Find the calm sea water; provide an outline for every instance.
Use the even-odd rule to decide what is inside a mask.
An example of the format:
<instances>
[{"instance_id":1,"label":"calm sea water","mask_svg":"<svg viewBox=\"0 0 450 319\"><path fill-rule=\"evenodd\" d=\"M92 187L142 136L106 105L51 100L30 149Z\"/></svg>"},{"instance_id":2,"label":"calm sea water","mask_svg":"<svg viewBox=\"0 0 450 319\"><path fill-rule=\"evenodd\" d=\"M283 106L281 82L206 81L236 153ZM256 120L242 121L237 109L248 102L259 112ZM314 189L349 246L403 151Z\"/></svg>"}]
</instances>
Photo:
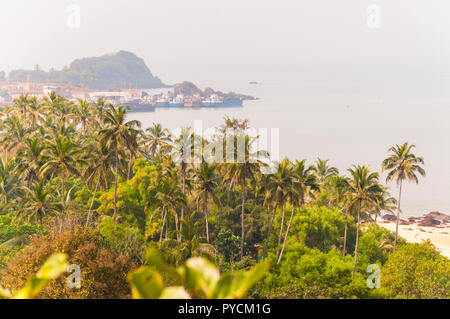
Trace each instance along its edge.
<instances>
[{"instance_id":1,"label":"calm sea water","mask_svg":"<svg viewBox=\"0 0 450 319\"><path fill-rule=\"evenodd\" d=\"M132 113L129 118L141 120L144 128L158 122L170 129L186 126L193 126L195 120L202 120L204 128L221 125L225 116L249 119L252 127L259 128L280 128L280 157L288 156L291 160L306 158L312 162L318 157L330 159L332 164L345 173L347 168L354 164L370 165L371 169L380 171L381 161L388 155L387 150L391 145L408 141L417 145L416 154L425 158L427 176L420 179L419 186L409 182L403 187L402 206L405 216L417 216L433 211L450 212L450 95L446 91L449 81L434 73L418 74L408 74L399 72L396 76L388 78L376 73L368 76L357 72L345 76L345 81L341 81L340 73L334 74L330 72L312 76L299 75L294 73L286 76L259 78L260 84L256 85L247 84L247 81L215 81L213 87L225 91L233 91L259 97L258 101L245 101L243 108L158 109L153 113ZM394 184L390 184L392 194L397 197L398 191Z\"/></svg>"}]
</instances>

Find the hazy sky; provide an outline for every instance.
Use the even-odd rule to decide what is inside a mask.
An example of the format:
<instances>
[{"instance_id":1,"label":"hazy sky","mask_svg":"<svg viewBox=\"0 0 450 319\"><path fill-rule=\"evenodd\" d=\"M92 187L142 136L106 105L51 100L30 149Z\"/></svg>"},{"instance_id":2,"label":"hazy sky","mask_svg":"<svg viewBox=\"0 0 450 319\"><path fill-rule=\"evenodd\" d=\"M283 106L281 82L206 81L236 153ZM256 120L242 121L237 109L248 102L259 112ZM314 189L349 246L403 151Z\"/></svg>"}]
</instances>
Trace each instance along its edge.
<instances>
[{"instance_id":1,"label":"hazy sky","mask_svg":"<svg viewBox=\"0 0 450 319\"><path fill-rule=\"evenodd\" d=\"M221 0L13 0L0 0L0 70L23 68L32 69L36 63L47 70L51 67L59 69L81 57L97 56L122 50L132 51L144 59L153 73L169 84L190 80L202 87L209 86L222 90L231 90L263 97L254 107L246 106L232 115L250 118L253 126L280 128L281 154L297 158L331 157L335 165L343 169L355 163L366 163L377 169L389 145L406 141L418 143L418 153L426 158L427 178L417 187L409 186L405 194L405 212L424 213L431 209L448 211L450 200L448 196L450 169L449 127L450 75L450 0L444 0ZM161 110L154 113L140 116L147 124L159 120L164 126L193 125L192 120L201 118L219 124L225 111L204 110L196 112ZM80 28L69 28L67 8L74 2L81 10ZM380 29L368 28L367 21L375 12L366 13L371 4L377 4L380 10ZM252 79L262 82L261 86L247 85Z\"/></svg>"},{"instance_id":2,"label":"hazy sky","mask_svg":"<svg viewBox=\"0 0 450 319\"><path fill-rule=\"evenodd\" d=\"M268 1L264 0L160 0L72 0L19 0L9 1L1 0L0 5L0 69L31 68L37 63L44 69L51 67L59 68L69 64L75 58L100 55L121 50L129 50L144 58L153 73L170 83L187 79L207 82L208 78L237 76L297 69L341 69L352 65L377 68L390 66L410 68L441 69L450 67L450 0L347 0L343 1L323 0ZM367 7L371 4L378 4L381 10L381 29L367 28ZM74 2L81 8L81 28L70 29L67 25L68 16L67 7Z\"/></svg>"}]
</instances>

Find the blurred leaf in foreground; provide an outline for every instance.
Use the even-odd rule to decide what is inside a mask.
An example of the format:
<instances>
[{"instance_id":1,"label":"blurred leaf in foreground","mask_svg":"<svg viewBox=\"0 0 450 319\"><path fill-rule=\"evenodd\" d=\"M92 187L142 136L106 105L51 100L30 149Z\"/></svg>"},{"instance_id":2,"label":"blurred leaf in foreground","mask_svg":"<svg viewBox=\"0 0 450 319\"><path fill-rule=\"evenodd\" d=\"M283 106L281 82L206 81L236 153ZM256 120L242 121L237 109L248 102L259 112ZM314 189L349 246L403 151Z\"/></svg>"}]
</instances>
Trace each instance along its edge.
<instances>
[{"instance_id":1,"label":"blurred leaf in foreground","mask_svg":"<svg viewBox=\"0 0 450 319\"><path fill-rule=\"evenodd\" d=\"M257 281L263 277L265 273L269 268L269 263L265 261L256 265L248 271L238 271L221 275L216 265L207 259L200 257L190 258L182 265L176 268L168 266L162 259L156 249L151 249L147 255L148 265L141 267L130 273L128 277L132 287L132 294L134 299L188 299L192 298L201 299L219 299L242 298L245 294ZM179 285L177 286L165 287L163 277L164 276Z\"/></svg>"},{"instance_id":2,"label":"blurred leaf in foreground","mask_svg":"<svg viewBox=\"0 0 450 319\"><path fill-rule=\"evenodd\" d=\"M61 273L65 272L68 266L67 258L65 254L54 254L50 256L37 273L30 278L26 283L16 294L12 295L10 291L0 287L0 297L6 298L23 299L31 299L36 298L39 293L51 279L56 279Z\"/></svg>"}]
</instances>

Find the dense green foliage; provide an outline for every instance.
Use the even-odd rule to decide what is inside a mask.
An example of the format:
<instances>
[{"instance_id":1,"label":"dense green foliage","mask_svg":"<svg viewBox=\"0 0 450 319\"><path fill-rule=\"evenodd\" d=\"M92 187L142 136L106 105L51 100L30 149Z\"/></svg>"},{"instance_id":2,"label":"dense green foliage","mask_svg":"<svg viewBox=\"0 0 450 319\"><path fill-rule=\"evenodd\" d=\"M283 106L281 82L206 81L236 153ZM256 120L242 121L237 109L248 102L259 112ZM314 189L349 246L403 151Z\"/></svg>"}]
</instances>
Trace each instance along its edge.
<instances>
[{"instance_id":1,"label":"dense green foliage","mask_svg":"<svg viewBox=\"0 0 450 319\"><path fill-rule=\"evenodd\" d=\"M13 217L5 215L0 215L0 245L15 237L22 235L31 235L35 234L40 233L40 227L34 223L34 225L27 222L13 223Z\"/></svg>"},{"instance_id":2,"label":"dense green foliage","mask_svg":"<svg viewBox=\"0 0 450 319\"><path fill-rule=\"evenodd\" d=\"M333 248L339 248L343 246L343 239L345 223L345 218L341 211L337 209L332 210L325 207L313 206L309 208L303 208L295 215L292 223L291 232L288 238L288 242L296 243L300 243L310 248L316 248L322 251L327 251ZM348 233L349 238L347 245L351 250L354 246L354 238L356 231L353 219L350 219ZM279 221L275 220L275 228L279 222Z\"/></svg>"},{"instance_id":3,"label":"dense green foliage","mask_svg":"<svg viewBox=\"0 0 450 319\"><path fill-rule=\"evenodd\" d=\"M338 210L330 210L324 207L305 208L294 218L292 232L288 240L290 244L286 250L284 263L272 268L270 273L263 282L258 285L262 297L279 298L361 298L382 297L381 292L368 289L366 285L367 274L366 269L369 264L383 265L386 261L391 246L387 244L393 242L395 235L375 224L370 224L362 233L360 240L359 252L360 256L355 279L351 280L352 276L353 260L351 255L343 256L339 249L343 244L343 233L345 218ZM351 221L348 233L351 239L347 244L349 248L353 248L355 244L354 238L356 230L355 224ZM274 255L269 255L270 260L274 260Z\"/></svg>"},{"instance_id":4,"label":"dense green foliage","mask_svg":"<svg viewBox=\"0 0 450 319\"><path fill-rule=\"evenodd\" d=\"M145 239L140 230L136 227L132 227L125 224L115 224L110 217L106 217L98 224L99 231L104 240L106 246L117 254L122 254L126 255L134 261L137 265L143 264L146 244L145 243Z\"/></svg>"},{"instance_id":5,"label":"dense green foliage","mask_svg":"<svg viewBox=\"0 0 450 319\"><path fill-rule=\"evenodd\" d=\"M334 249L326 253L322 252L317 249L310 249L300 244L296 244L286 248L285 261L281 264L273 269L259 285L259 289L260 297L269 298L367 298L371 292L366 285L366 277L363 273L363 267L354 280L351 278L353 262L351 255L344 256L338 251Z\"/></svg>"},{"instance_id":6,"label":"dense green foliage","mask_svg":"<svg viewBox=\"0 0 450 319\"><path fill-rule=\"evenodd\" d=\"M386 292L387 297L396 298L413 298L426 299L441 298L450 299L450 265L449 260L439 254L430 242L422 244L403 244L394 253L390 254L387 261L382 269L382 289Z\"/></svg>"},{"instance_id":7,"label":"dense green foliage","mask_svg":"<svg viewBox=\"0 0 450 319\"><path fill-rule=\"evenodd\" d=\"M267 152L252 147L258 138L247 135L248 121L227 118L214 136L207 138L195 135L190 128L183 128L181 134L175 136L158 124L142 131L139 121L127 121L127 108L109 105L100 100L94 103L82 100L74 103L54 94L42 100L23 95L2 112L0 127L0 264L2 285L14 291L22 287L49 256L55 253L66 253L68 262L81 266L82 284L81 289L69 290L62 277L46 286L38 296L49 298L129 298L132 292L126 274L138 267L130 276L135 297L165 297L164 289L175 284L186 287L182 295L205 297L225 296L209 290L201 292L189 289L181 276L168 277L167 269L184 271L197 262L214 272L228 273L224 278L245 282L246 271L265 270L257 276L261 280L250 290L251 284L233 287L240 292L226 296L283 298L402 298L447 297L449 260L432 251L428 244L408 245L400 238L395 252L396 235L378 226L374 221L383 212L399 211L396 201L381 182L378 174L367 166L355 165L343 175L325 159L313 161L284 159L268 172ZM202 159L187 147L196 144L206 153L214 145L229 150L234 160L210 162L210 156ZM381 288L369 289L367 280L374 265L383 269ZM155 248L166 270L149 265L144 252ZM141 284L140 279L155 281L158 292L154 294ZM237 130L237 134L225 140L229 130ZM216 275L218 291L225 288ZM211 156L227 156L217 149ZM198 282L206 279L197 275Z\"/></svg>"}]
</instances>

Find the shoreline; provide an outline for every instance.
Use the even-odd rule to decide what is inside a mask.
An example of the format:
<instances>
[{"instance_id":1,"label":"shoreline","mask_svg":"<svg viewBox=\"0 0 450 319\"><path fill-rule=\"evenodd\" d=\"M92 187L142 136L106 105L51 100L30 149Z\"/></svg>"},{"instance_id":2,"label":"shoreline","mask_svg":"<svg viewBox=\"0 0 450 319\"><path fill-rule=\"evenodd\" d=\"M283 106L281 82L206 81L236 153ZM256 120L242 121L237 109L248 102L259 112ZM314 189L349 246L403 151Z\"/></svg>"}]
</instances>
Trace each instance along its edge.
<instances>
[{"instance_id":1,"label":"shoreline","mask_svg":"<svg viewBox=\"0 0 450 319\"><path fill-rule=\"evenodd\" d=\"M450 225L446 224L435 226L419 226L417 222L406 225L399 224L398 232L400 237L411 243L421 243L426 240L429 239L441 254L446 257L450 259ZM378 225L395 233L396 222L388 221L377 221Z\"/></svg>"}]
</instances>

